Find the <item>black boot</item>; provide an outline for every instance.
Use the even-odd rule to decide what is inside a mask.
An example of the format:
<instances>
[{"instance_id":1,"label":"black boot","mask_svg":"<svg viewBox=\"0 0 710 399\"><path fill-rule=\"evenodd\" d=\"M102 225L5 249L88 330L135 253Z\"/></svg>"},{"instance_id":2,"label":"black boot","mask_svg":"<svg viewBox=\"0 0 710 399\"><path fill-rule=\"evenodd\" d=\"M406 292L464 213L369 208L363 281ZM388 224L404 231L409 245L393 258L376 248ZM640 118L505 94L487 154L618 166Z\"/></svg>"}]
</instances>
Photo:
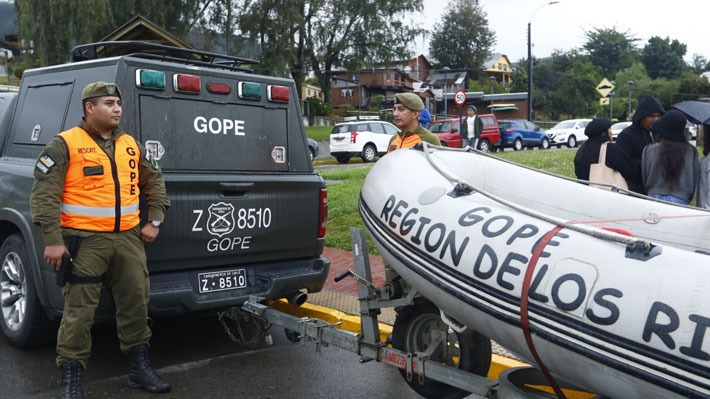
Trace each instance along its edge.
<instances>
[{"instance_id":1,"label":"black boot","mask_svg":"<svg viewBox=\"0 0 710 399\"><path fill-rule=\"evenodd\" d=\"M171 387L170 383L162 379L150 365L147 345L143 344L131 348L128 352L130 366L130 370L128 382L129 387L135 389L142 389L154 393L162 393L170 391Z\"/></svg>"},{"instance_id":2,"label":"black boot","mask_svg":"<svg viewBox=\"0 0 710 399\"><path fill-rule=\"evenodd\" d=\"M61 363L62 377L62 398L67 399L83 399L84 395L81 374L82 376L82 367L79 361L69 361Z\"/></svg>"}]
</instances>

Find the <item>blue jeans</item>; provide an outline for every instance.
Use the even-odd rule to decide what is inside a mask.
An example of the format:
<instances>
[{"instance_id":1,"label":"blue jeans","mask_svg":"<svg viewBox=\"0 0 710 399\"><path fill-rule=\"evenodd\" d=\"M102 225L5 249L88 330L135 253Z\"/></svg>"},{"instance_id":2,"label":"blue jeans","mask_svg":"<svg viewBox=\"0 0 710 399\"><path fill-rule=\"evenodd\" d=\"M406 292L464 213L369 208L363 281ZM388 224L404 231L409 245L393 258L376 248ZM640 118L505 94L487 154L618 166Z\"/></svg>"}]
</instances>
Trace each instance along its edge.
<instances>
[{"instance_id":1,"label":"blue jeans","mask_svg":"<svg viewBox=\"0 0 710 399\"><path fill-rule=\"evenodd\" d=\"M689 205L689 202L681 198L675 196L664 194L649 194L650 197L662 200L673 203L685 205Z\"/></svg>"}]
</instances>

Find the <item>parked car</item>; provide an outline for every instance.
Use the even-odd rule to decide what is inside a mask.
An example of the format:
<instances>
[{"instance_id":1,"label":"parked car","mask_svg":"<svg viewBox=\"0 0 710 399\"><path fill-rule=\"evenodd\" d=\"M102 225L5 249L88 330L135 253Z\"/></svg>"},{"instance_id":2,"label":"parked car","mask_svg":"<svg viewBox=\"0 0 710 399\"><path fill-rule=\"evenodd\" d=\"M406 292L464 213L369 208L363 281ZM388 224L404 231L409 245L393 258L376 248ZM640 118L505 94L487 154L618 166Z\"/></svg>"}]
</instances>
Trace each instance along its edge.
<instances>
[{"instance_id":1,"label":"parked car","mask_svg":"<svg viewBox=\"0 0 710 399\"><path fill-rule=\"evenodd\" d=\"M439 120L431 124L428 130L437 135L442 145L443 146L461 148L460 127L460 118L450 119ZM485 152L489 152L499 145L500 141L500 131L498 122L494 114L483 114L478 116L483 122L483 130L480 137L478 145L478 149Z\"/></svg>"},{"instance_id":2,"label":"parked car","mask_svg":"<svg viewBox=\"0 0 710 399\"><path fill-rule=\"evenodd\" d=\"M552 128L547 131L547 135L551 143L559 147L563 144L565 144L570 148L576 147L581 141L586 141L587 137L583 132L587 125L592 119L573 119L561 121Z\"/></svg>"},{"instance_id":3,"label":"parked car","mask_svg":"<svg viewBox=\"0 0 710 399\"><path fill-rule=\"evenodd\" d=\"M312 163L318 155L319 154L319 150L318 143L314 140L310 138L307 138L309 151L311 160Z\"/></svg>"},{"instance_id":4,"label":"parked car","mask_svg":"<svg viewBox=\"0 0 710 399\"><path fill-rule=\"evenodd\" d=\"M398 133L399 129L392 124L384 121L374 120L356 121L340 123L335 125L330 135L330 153L339 163L343 164L348 163L351 157L358 156L365 162L373 162L377 156L383 156L387 151L387 147L392 136Z\"/></svg>"},{"instance_id":5,"label":"parked car","mask_svg":"<svg viewBox=\"0 0 710 399\"><path fill-rule=\"evenodd\" d=\"M622 122L619 122L612 125L610 129L611 129L612 133L612 140L615 141L620 133L622 131L627 127L631 125L633 123L630 121L626 121Z\"/></svg>"},{"instance_id":6,"label":"parked car","mask_svg":"<svg viewBox=\"0 0 710 399\"><path fill-rule=\"evenodd\" d=\"M510 120L500 120L499 124L501 136L500 143L500 147L511 147L516 151L523 149L525 147L538 147L542 149L547 149L551 146L549 140L545 131L535 124L529 121L522 119L512 119Z\"/></svg>"}]
</instances>

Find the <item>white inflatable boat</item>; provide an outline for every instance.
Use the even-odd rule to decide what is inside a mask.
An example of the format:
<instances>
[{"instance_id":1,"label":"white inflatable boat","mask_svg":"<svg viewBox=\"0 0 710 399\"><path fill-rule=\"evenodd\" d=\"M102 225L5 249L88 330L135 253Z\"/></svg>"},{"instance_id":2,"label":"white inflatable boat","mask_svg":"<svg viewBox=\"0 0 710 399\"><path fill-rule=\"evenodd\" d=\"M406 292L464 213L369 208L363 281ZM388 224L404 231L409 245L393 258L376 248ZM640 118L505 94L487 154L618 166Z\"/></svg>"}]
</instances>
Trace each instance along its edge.
<instances>
[{"instance_id":1,"label":"white inflatable boat","mask_svg":"<svg viewBox=\"0 0 710 399\"><path fill-rule=\"evenodd\" d=\"M368 230L385 259L407 282L459 323L479 331L556 378L609 398L710 398L710 213L706 211L596 188L514 164L478 152L427 146L422 149L397 150L377 161L363 184L359 208Z\"/></svg>"}]
</instances>

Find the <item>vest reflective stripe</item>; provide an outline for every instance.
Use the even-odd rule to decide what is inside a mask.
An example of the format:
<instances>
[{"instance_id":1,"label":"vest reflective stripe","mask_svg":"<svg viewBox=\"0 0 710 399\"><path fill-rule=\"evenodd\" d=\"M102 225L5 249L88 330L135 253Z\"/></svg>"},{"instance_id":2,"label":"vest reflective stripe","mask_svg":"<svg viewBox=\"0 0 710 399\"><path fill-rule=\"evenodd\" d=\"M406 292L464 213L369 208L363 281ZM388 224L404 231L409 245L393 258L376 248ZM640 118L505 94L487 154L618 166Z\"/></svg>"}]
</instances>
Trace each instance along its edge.
<instances>
[{"instance_id":1,"label":"vest reflective stripe","mask_svg":"<svg viewBox=\"0 0 710 399\"><path fill-rule=\"evenodd\" d=\"M139 224L139 206L138 169L140 162L139 148L136 142L131 136L124 134L114 140L114 159L112 160L88 133L81 128L77 127L61 133L69 151L69 164L66 174L64 190L60 206L61 214L61 226L82 230L103 232L126 231Z\"/></svg>"},{"instance_id":2,"label":"vest reflective stripe","mask_svg":"<svg viewBox=\"0 0 710 399\"><path fill-rule=\"evenodd\" d=\"M115 207L94 207L75 205L61 203L60 208L63 213L79 215L102 217L116 217ZM121 207L120 211L122 215L137 212L139 209L139 204L132 205Z\"/></svg>"}]
</instances>

